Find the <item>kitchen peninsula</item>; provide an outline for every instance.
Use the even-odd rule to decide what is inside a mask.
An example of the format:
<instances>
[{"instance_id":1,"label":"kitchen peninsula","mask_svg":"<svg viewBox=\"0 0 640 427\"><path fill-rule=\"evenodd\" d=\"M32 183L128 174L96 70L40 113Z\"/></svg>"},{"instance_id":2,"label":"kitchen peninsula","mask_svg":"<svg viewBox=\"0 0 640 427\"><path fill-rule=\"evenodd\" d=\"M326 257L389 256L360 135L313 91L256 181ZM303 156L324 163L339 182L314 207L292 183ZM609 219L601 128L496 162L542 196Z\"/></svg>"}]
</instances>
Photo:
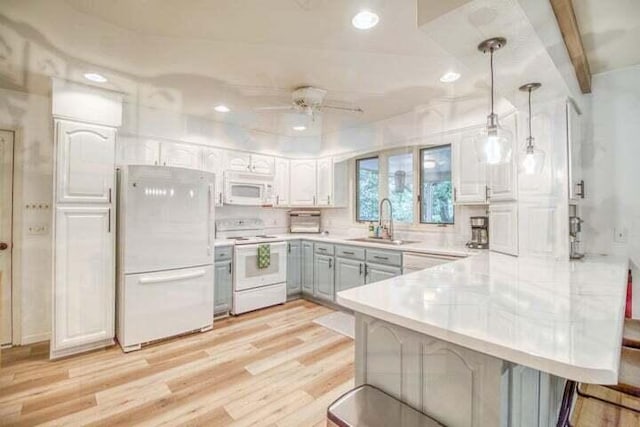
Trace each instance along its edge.
<instances>
[{"instance_id":1,"label":"kitchen peninsula","mask_svg":"<svg viewBox=\"0 0 640 427\"><path fill-rule=\"evenodd\" d=\"M407 275L337 293L337 303L356 311L356 385L366 383L376 386L449 426L522 426L555 425L566 380L602 384L617 384L625 302L627 260L592 255L580 261L568 261L521 257L517 258L495 253L484 253Z\"/></svg>"}]
</instances>

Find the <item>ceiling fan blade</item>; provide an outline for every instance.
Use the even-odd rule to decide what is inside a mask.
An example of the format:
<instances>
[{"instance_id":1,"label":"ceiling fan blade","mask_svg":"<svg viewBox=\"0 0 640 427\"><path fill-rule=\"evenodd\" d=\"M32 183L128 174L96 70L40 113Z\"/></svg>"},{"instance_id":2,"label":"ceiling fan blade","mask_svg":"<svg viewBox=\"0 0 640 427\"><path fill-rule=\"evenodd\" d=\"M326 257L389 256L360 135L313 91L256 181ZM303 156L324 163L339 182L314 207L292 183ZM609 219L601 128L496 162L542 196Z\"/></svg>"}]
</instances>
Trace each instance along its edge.
<instances>
[{"instance_id":1,"label":"ceiling fan blade","mask_svg":"<svg viewBox=\"0 0 640 427\"><path fill-rule=\"evenodd\" d=\"M344 111L356 113L364 113L363 109L358 107L356 108L349 107L333 106L327 105L323 105L319 108L324 109L330 109Z\"/></svg>"},{"instance_id":2,"label":"ceiling fan blade","mask_svg":"<svg viewBox=\"0 0 640 427\"><path fill-rule=\"evenodd\" d=\"M253 110L260 111L276 111L289 110L294 108L290 105L286 106L273 106L257 107L253 108Z\"/></svg>"}]
</instances>

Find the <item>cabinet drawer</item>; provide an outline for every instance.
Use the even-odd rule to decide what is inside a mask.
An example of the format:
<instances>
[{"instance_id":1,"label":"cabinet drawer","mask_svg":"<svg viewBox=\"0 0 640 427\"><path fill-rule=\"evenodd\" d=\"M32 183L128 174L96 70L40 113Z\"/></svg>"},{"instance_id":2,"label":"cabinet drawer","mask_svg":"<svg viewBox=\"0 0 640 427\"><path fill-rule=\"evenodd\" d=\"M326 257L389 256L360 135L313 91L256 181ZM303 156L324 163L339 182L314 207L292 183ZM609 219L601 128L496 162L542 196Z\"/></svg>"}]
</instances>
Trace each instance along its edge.
<instances>
[{"instance_id":1,"label":"cabinet drawer","mask_svg":"<svg viewBox=\"0 0 640 427\"><path fill-rule=\"evenodd\" d=\"M367 262L371 262L381 264L392 265L397 266L401 266L402 262L402 256L400 252L378 250L366 249L366 258Z\"/></svg>"},{"instance_id":2,"label":"cabinet drawer","mask_svg":"<svg viewBox=\"0 0 640 427\"><path fill-rule=\"evenodd\" d=\"M334 245L330 244L322 243L315 243L315 252L319 254L329 255L333 255L334 253Z\"/></svg>"},{"instance_id":3,"label":"cabinet drawer","mask_svg":"<svg viewBox=\"0 0 640 427\"><path fill-rule=\"evenodd\" d=\"M216 247L214 253L215 251L215 261L222 261L231 260L232 258L233 250L233 246L226 246L222 247Z\"/></svg>"},{"instance_id":4,"label":"cabinet drawer","mask_svg":"<svg viewBox=\"0 0 640 427\"><path fill-rule=\"evenodd\" d=\"M365 249L357 247L335 245L335 255L339 257L346 258L361 260L365 260Z\"/></svg>"}]
</instances>

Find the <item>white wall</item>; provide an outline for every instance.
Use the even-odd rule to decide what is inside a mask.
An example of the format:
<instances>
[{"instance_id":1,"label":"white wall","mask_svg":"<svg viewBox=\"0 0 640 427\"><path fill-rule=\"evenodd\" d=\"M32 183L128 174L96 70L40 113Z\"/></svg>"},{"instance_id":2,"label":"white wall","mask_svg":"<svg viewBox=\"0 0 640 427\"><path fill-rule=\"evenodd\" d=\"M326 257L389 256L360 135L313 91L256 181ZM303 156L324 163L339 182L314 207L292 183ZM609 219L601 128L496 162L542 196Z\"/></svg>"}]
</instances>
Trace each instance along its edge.
<instances>
[{"instance_id":1,"label":"white wall","mask_svg":"<svg viewBox=\"0 0 640 427\"><path fill-rule=\"evenodd\" d=\"M50 327L51 261L51 235L52 171L52 151L53 143L50 99L46 97L5 90L0 90L0 128L16 131L15 151L14 204L13 271L14 289L19 290L14 297L22 314L14 318L14 333L19 335L13 339L24 344L48 339ZM42 234L32 234L28 232L29 226L44 225L46 231Z\"/></svg>"},{"instance_id":2,"label":"white wall","mask_svg":"<svg viewBox=\"0 0 640 427\"><path fill-rule=\"evenodd\" d=\"M640 74L640 66L636 66L592 76L592 138L587 139L583 152L583 159L586 188L586 197L582 206L582 214L584 218L584 239L585 247L588 252L604 253L628 256L633 266L634 280L634 317L640 317L640 190L638 186L640 182ZM627 235L616 241L613 230L622 230Z\"/></svg>"}]
</instances>

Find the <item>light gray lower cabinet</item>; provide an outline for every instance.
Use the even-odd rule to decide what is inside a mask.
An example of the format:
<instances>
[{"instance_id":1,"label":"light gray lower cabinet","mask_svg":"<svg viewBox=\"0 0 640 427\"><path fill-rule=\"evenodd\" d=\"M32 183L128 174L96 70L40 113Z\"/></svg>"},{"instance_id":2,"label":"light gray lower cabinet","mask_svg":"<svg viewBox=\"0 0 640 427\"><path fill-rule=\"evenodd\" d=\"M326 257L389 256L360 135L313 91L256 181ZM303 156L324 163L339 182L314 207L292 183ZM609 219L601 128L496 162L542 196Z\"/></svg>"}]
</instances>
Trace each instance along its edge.
<instances>
[{"instance_id":1,"label":"light gray lower cabinet","mask_svg":"<svg viewBox=\"0 0 640 427\"><path fill-rule=\"evenodd\" d=\"M400 267L390 266L377 264L367 263L366 268L365 283L372 283L388 279L402 274L402 268Z\"/></svg>"},{"instance_id":2,"label":"light gray lower cabinet","mask_svg":"<svg viewBox=\"0 0 640 427\"><path fill-rule=\"evenodd\" d=\"M215 262L214 295L214 315L219 315L228 313L231 309L232 295L232 279L233 263L231 259L224 261L219 261Z\"/></svg>"},{"instance_id":3,"label":"light gray lower cabinet","mask_svg":"<svg viewBox=\"0 0 640 427\"><path fill-rule=\"evenodd\" d=\"M314 252L313 243L308 241L302 241L301 246L301 258L302 256L301 265L302 289L303 294L314 295Z\"/></svg>"},{"instance_id":4,"label":"light gray lower cabinet","mask_svg":"<svg viewBox=\"0 0 640 427\"><path fill-rule=\"evenodd\" d=\"M329 255L315 254L314 263L314 296L327 300L332 301L334 300L335 291L334 284L334 257Z\"/></svg>"},{"instance_id":5,"label":"light gray lower cabinet","mask_svg":"<svg viewBox=\"0 0 640 427\"><path fill-rule=\"evenodd\" d=\"M365 261L342 258L335 258L335 291L338 292L366 284L365 283L365 277L364 273L365 267Z\"/></svg>"},{"instance_id":6,"label":"light gray lower cabinet","mask_svg":"<svg viewBox=\"0 0 640 427\"><path fill-rule=\"evenodd\" d=\"M565 380L540 371L518 365L463 347L406 329L356 312L355 385L371 384L450 427L472 427L495 426L532 427L555 426L557 418Z\"/></svg>"},{"instance_id":7,"label":"light gray lower cabinet","mask_svg":"<svg viewBox=\"0 0 640 427\"><path fill-rule=\"evenodd\" d=\"M302 249L300 241L288 241L287 268L287 296L293 296L298 295L302 290Z\"/></svg>"}]
</instances>

